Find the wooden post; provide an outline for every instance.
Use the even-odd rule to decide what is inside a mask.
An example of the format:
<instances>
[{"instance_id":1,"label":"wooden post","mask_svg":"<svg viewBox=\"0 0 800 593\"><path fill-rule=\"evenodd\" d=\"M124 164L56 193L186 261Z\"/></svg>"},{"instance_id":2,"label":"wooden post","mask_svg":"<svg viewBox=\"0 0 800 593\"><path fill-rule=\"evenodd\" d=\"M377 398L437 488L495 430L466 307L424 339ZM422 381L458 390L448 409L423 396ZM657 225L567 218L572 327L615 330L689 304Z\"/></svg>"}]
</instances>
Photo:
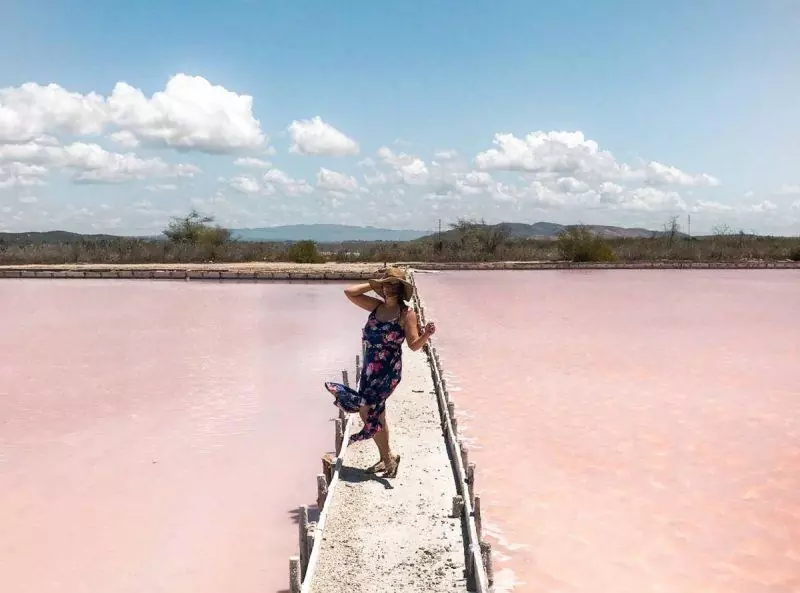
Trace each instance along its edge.
<instances>
[{"instance_id":1,"label":"wooden post","mask_svg":"<svg viewBox=\"0 0 800 593\"><path fill-rule=\"evenodd\" d=\"M453 435L454 438L457 438L458 434L458 423L457 418L453 417L451 420Z\"/></svg>"},{"instance_id":2,"label":"wooden post","mask_svg":"<svg viewBox=\"0 0 800 593\"><path fill-rule=\"evenodd\" d=\"M297 556L292 556L289 560L290 593L300 593L302 585L300 563L300 558Z\"/></svg>"},{"instance_id":3,"label":"wooden post","mask_svg":"<svg viewBox=\"0 0 800 593\"><path fill-rule=\"evenodd\" d=\"M466 478L471 504L475 505L474 504L474 493L475 471L475 463L470 463L467 467L466 474Z\"/></svg>"},{"instance_id":4,"label":"wooden post","mask_svg":"<svg viewBox=\"0 0 800 593\"><path fill-rule=\"evenodd\" d=\"M301 505L299 508L300 511L298 523L299 549L299 555L301 571L301 581L305 576L305 574L309 557L309 551L307 550L306 537L309 522L308 519L308 509L307 505Z\"/></svg>"},{"instance_id":5,"label":"wooden post","mask_svg":"<svg viewBox=\"0 0 800 593\"><path fill-rule=\"evenodd\" d=\"M335 421L335 449L337 457L340 453L342 448L343 440L343 423L341 419L337 418Z\"/></svg>"},{"instance_id":6,"label":"wooden post","mask_svg":"<svg viewBox=\"0 0 800 593\"><path fill-rule=\"evenodd\" d=\"M345 368L345 370L342 370L342 380L344 385L348 387L350 386L348 374L348 372Z\"/></svg>"},{"instance_id":7,"label":"wooden post","mask_svg":"<svg viewBox=\"0 0 800 593\"><path fill-rule=\"evenodd\" d=\"M464 498L460 495L456 495L453 497L452 516L454 518L459 518L462 516L464 508Z\"/></svg>"},{"instance_id":8,"label":"wooden post","mask_svg":"<svg viewBox=\"0 0 800 593\"><path fill-rule=\"evenodd\" d=\"M480 541L482 538L482 527L481 506L481 502L480 495L474 495L473 510L473 515L476 527L477 536Z\"/></svg>"},{"instance_id":9,"label":"wooden post","mask_svg":"<svg viewBox=\"0 0 800 593\"><path fill-rule=\"evenodd\" d=\"M477 587L475 575L475 565L474 567L475 549L474 544L470 544L468 548L466 563L465 562L466 571L467 591L476 591Z\"/></svg>"},{"instance_id":10,"label":"wooden post","mask_svg":"<svg viewBox=\"0 0 800 593\"><path fill-rule=\"evenodd\" d=\"M325 504L327 498L328 490L328 483L324 474L318 474L317 477L317 505L319 512L321 512Z\"/></svg>"},{"instance_id":11,"label":"wooden post","mask_svg":"<svg viewBox=\"0 0 800 593\"><path fill-rule=\"evenodd\" d=\"M313 522L308 525L306 533L306 545L308 557L309 559L313 549L315 536L316 524L317 523Z\"/></svg>"},{"instance_id":12,"label":"wooden post","mask_svg":"<svg viewBox=\"0 0 800 593\"><path fill-rule=\"evenodd\" d=\"M448 401L447 406L448 415L451 420L455 418L455 405L453 402L449 402Z\"/></svg>"},{"instance_id":13,"label":"wooden post","mask_svg":"<svg viewBox=\"0 0 800 593\"><path fill-rule=\"evenodd\" d=\"M329 454L325 454L322 458L323 473L325 477L327 484L330 484L333 474L333 467L334 461Z\"/></svg>"},{"instance_id":14,"label":"wooden post","mask_svg":"<svg viewBox=\"0 0 800 593\"><path fill-rule=\"evenodd\" d=\"M493 577L492 554L491 544L489 542L481 541L480 545L482 562L487 576L488 583L491 587L494 581Z\"/></svg>"},{"instance_id":15,"label":"wooden post","mask_svg":"<svg viewBox=\"0 0 800 593\"><path fill-rule=\"evenodd\" d=\"M459 449L462 461L462 465L466 471L469 466L469 458L468 449L466 445L463 441L459 441Z\"/></svg>"}]
</instances>

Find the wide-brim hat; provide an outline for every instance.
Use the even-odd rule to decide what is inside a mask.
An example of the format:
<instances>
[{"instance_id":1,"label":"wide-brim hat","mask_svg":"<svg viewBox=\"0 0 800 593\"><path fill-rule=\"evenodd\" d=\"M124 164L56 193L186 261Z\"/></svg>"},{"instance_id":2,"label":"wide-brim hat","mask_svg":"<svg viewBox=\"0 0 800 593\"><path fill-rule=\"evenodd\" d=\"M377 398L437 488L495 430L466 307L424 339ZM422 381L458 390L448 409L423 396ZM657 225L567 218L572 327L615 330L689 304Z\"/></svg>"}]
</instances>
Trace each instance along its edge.
<instances>
[{"instance_id":1,"label":"wide-brim hat","mask_svg":"<svg viewBox=\"0 0 800 593\"><path fill-rule=\"evenodd\" d=\"M381 288L383 284L397 282L401 284L403 288L403 292L402 297L404 301L411 301L413 294L413 285L407 280L405 272L401 268L390 267L384 270L380 278L369 280L370 287L379 294L382 294Z\"/></svg>"}]
</instances>

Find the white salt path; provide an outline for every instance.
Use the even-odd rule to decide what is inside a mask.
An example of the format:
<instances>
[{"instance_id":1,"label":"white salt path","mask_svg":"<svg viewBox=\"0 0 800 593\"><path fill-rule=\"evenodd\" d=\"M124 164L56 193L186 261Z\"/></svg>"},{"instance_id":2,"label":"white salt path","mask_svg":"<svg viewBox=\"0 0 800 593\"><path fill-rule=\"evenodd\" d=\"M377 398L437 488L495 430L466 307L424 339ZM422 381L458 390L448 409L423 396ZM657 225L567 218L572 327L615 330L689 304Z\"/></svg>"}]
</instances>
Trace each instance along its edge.
<instances>
[{"instance_id":1,"label":"white salt path","mask_svg":"<svg viewBox=\"0 0 800 593\"><path fill-rule=\"evenodd\" d=\"M460 519L451 517L456 485L442 430L436 397L427 358L423 351L415 352L403 348L403 380L388 401L387 413L393 451L402 457L397 478L389 479L363 472L378 460L377 449L372 441L355 443L348 448L341 471L341 480L334 491L325 528L318 562L311 585L311 593L404 593L466 591L464 544ZM362 427L357 415L351 415L354 433Z\"/></svg>"}]
</instances>

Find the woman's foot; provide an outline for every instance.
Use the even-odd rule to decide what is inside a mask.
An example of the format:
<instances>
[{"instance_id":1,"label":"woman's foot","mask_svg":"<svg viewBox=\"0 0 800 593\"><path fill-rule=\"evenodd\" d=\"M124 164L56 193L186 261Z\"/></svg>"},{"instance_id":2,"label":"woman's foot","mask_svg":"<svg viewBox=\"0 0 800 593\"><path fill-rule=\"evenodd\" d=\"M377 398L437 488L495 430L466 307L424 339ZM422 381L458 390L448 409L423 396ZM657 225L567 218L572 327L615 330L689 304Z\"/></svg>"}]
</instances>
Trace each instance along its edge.
<instances>
[{"instance_id":1,"label":"woman's foot","mask_svg":"<svg viewBox=\"0 0 800 593\"><path fill-rule=\"evenodd\" d=\"M395 455L386 465L386 469L384 477L390 478L394 478L397 476L400 460L400 455Z\"/></svg>"}]
</instances>

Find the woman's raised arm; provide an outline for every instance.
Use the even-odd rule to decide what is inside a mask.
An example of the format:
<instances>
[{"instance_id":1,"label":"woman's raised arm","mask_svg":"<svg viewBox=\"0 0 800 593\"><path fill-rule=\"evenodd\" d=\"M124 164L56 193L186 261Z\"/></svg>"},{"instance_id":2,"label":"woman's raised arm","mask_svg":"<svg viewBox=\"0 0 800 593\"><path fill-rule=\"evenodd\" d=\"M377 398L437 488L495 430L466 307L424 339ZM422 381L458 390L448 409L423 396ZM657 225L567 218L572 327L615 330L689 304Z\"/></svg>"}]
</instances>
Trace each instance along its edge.
<instances>
[{"instance_id":1,"label":"woman's raised arm","mask_svg":"<svg viewBox=\"0 0 800 593\"><path fill-rule=\"evenodd\" d=\"M363 283L349 286L344 291L345 295L350 301L363 309L370 311L374 310L382 302L378 299L364 294L372 289L369 283Z\"/></svg>"},{"instance_id":2,"label":"woman's raised arm","mask_svg":"<svg viewBox=\"0 0 800 593\"><path fill-rule=\"evenodd\" d=\"M406 336L406 341L409 348L413 351L417 351L421 349L435 331L435 325L431 322L427 323L423 329L422 333L419 332L417 318L413 309L407 309L404 318L404 329Z\"/></svg>"}]
</instances>

